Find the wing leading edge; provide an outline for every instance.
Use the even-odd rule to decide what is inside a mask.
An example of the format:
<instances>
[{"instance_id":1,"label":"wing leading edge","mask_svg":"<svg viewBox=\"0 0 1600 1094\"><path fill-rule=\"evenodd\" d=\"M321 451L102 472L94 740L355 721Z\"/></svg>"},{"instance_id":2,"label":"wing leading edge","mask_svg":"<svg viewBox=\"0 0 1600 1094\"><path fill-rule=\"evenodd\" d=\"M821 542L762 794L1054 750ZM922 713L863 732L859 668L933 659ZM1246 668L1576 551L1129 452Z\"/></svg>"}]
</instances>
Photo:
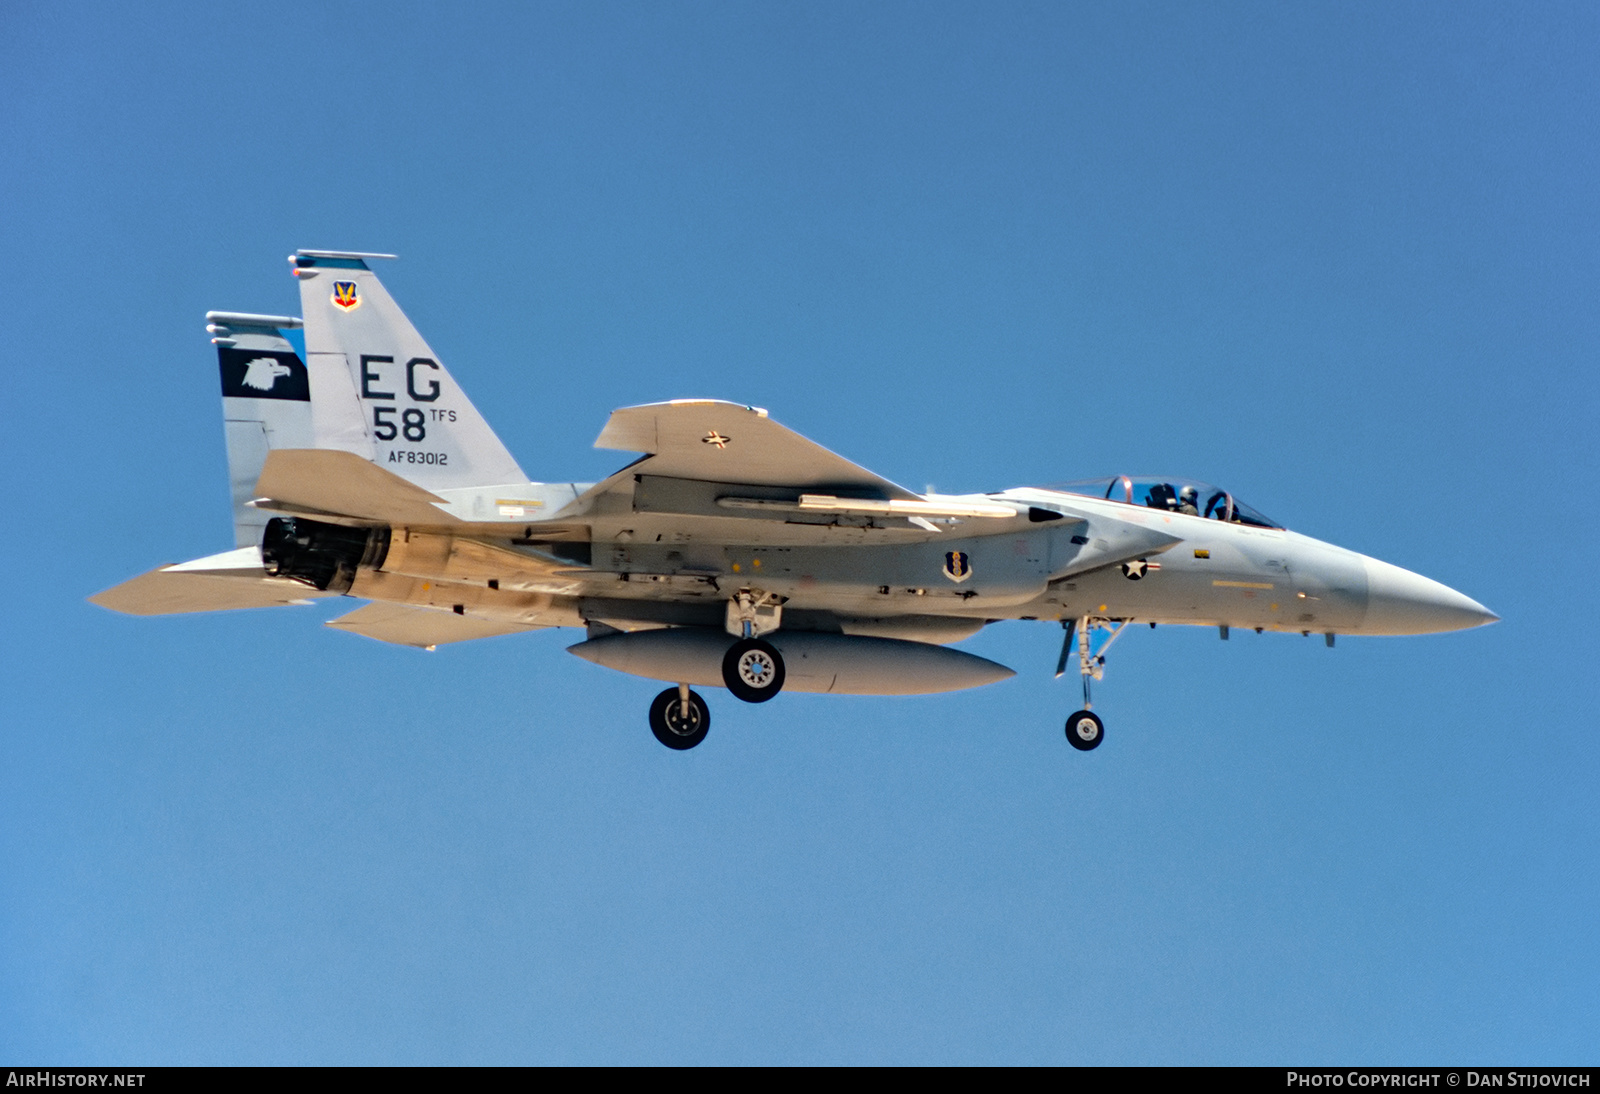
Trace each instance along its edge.
<instances>
[{"instance_id":1,"label":"wing leading edge","mask_svg":"<svg viewBox=\"0 0 1600 1094\"><path fill-rule=\"evenodd\" d=\"M843 490L884 500L919 501L917 494L854 463L770 419L766 410L716 400L678 400L614 410L594 447L646 453L645 458L627 469L632 472L683 479L832 491Z\"/></svg>"}]
</instances>

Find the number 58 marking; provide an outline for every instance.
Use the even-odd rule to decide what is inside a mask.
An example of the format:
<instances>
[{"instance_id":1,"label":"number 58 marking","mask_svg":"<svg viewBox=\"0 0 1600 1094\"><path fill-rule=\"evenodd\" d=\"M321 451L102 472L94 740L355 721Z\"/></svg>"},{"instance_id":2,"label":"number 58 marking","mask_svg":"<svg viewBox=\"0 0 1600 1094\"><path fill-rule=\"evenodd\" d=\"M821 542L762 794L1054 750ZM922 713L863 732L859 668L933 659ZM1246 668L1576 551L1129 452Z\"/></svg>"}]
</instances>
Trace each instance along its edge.
<instances>
[{"instance_id":1,"label":"number 58 marking","mask_svg":"<svg viewBox=\"0 0 1600 1094\"><path fill-rule=\"evenodd\" d=\"M426 416L422 410L415 408L408 408L403 411L398 425L390 418L399 409L392 406L375 406L373 410L374 434L378 440L391 441L402 435L405 440L413 443L423 441L426 436Z\"/></svg>"}]
</instances>

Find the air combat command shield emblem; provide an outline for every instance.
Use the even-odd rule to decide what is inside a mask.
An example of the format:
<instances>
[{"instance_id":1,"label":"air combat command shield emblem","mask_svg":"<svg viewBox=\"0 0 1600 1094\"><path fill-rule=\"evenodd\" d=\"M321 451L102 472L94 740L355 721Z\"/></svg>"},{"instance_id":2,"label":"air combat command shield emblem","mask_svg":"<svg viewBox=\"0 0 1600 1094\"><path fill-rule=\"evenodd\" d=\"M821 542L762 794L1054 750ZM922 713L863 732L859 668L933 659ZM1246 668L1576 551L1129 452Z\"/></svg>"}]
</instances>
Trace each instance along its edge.
<instances>
[{"instance_id":1,"label":"air combat command shield emblem","mask_svg":"<svg viewBox=\"0 0 1600 1094\"><path fill-rule=\"evenodd\" d=\"M971 576L972 570L969 556L965 552L957 551L945 552L943 572L945 576L954 582L959 583L963 582Z\"/></svg>"},{"instance_id":2,"label":"air combat command shield emblem","mask_svg":"<svg viewBox=\"0 0 1600 1094\"><path fill-rule=\"evenodd\" d=\"M333 285L332 302L335 306L344 311L352 311L360 305L360 299L355 282L347 281L336 281Z\"/></svg>"}]
</instances>

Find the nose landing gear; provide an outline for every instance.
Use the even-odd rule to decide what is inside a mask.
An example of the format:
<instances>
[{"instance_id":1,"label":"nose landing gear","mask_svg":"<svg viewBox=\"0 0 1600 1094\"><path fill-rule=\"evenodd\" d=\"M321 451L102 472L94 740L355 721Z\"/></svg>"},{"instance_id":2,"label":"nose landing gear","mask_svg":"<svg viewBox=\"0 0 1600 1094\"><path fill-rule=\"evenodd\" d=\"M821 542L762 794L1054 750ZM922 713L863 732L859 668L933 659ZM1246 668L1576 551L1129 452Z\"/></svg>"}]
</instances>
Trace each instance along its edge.
<instances>
[{"instance_id":1,"label":"nose landing gear","mask_svg":"<svg viewBox=\"0 0 1600 1094\"><path fill-rule=\"evenodd\" d=\"M1062 620L1065 636L1055 674L1058 679L1064 673L1076 639L1076 649L1082 681L1084 708L1072 715L1066 722L1065 735L1072 746L1081 751L1089 751L1098 747L1104 739L1104 726L1102 720L1092 712L1091 681L1103 679L1106 651L1132 620L1109 620L1086 616L1080 619ZM1108 632L1103 641L1096 643L1092 634L1098 628Z\"/></svg>"},{"instance_id":2,"label":"nose landing gear","mask_svg":"<svg viewBox=\"0 0 1600 1094\"><path fill-rule=\"evenodd\" d=\"M1068 742L1075 748L1081 751L1091 751L1100 745L1104 735L1104 728L1101 719L1089 710L1085 709L1074 714L1067 720L1065 731Z\"/></svg>"}]
</instances>

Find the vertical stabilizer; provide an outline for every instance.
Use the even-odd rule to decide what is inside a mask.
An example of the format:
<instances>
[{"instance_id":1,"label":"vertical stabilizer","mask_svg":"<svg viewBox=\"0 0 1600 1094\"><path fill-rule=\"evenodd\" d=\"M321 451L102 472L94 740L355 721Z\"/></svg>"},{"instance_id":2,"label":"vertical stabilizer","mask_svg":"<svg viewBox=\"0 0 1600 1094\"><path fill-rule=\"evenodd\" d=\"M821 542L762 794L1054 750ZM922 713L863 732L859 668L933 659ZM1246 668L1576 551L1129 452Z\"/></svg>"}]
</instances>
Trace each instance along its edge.
<instances>
[{"instance_id":1,"label":"vertical stabilizer","mask_svg":"<svg viewBox=\"0 0 1600 1094\"><path fill-rule=\"evenodd\" d=\"M218 350L230 484L237 546L258 545L269 514L247 507L270 449L315 447L310 378L301 353L291 339L298 340L301 322L298 318L222 312L208 312L208 329Z\"/></svg>"},{"instance_id":2,"label":"vertical stabilizer","mask_svg":"<svg viewBox=\"0 0 1600 1094\"><path fill-rule=\"evenodd\" d=\"M369 268L367 259L385 257L348 252L300 251L289 260L300 283L316 446L351 451L429 490L527 482L522 470Z\"/></svg>"}]
</instances>

